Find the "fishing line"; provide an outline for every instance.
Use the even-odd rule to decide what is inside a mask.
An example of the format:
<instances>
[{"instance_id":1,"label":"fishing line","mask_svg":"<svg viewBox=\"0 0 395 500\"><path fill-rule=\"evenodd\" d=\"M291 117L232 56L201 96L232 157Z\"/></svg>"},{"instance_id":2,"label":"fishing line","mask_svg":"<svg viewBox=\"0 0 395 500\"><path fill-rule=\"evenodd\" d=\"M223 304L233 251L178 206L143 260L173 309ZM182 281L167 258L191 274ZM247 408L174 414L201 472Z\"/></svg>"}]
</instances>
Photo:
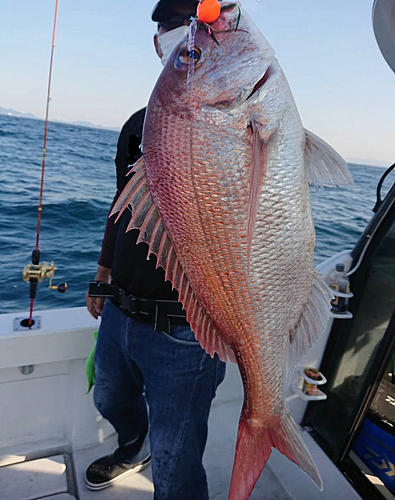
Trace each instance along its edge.
<instances>
[{"instance_id":1,"label":"fishing line","mask_svg":"<svg viewBox=\"0 0 395 500\"><path fill-rule=\"evenodd\" d=\"M189 59L188 69L187 76L187 92L189 96L191 94L194 76L194 69L195 61L193 56L194 52L195 37L197 29L197 23L196 18L193 18L189 25L188 36L187 47Z\"/></svg>"},{"instance_id":2,"label":"fishing line","mask_svg":"<svg viewBox=\"0 0 395 500\"><path fill-rule=\"evenodd\" d=\"M59 0L56 0L53 30L49 72L47 94L45 121L44 131L43 148L42 165L41 174L40 191L38 211L37 222L36 245L34 250L39 251L39 241L41 224L42 212L42 207L44 184L45 163L46 157L46 151L48 128L49 107L50 99L51 101L50 95L53 61L55 43L57 20L58 8Z\"/></svg>"}]
</instances>

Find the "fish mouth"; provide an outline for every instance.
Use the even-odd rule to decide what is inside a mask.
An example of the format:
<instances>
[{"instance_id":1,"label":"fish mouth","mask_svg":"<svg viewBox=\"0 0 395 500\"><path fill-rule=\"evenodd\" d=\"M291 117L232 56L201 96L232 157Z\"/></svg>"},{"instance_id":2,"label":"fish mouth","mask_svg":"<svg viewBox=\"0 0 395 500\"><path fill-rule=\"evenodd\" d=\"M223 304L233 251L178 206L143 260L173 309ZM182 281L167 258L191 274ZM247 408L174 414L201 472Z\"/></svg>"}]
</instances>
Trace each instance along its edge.
<instances>
[{"instance_id":1,"label":"fish mouth","mask_svg":"<svg viewBox=\"0 0 395 500\"><path fill-rule=\"evenodd\" d=\"M271 66L269 66L262 77L255 85L252 91L248 97L247 97L246 101L250 99L267 81L272 74L273 74L273 70Z\"/></svg>"}]
</instances>

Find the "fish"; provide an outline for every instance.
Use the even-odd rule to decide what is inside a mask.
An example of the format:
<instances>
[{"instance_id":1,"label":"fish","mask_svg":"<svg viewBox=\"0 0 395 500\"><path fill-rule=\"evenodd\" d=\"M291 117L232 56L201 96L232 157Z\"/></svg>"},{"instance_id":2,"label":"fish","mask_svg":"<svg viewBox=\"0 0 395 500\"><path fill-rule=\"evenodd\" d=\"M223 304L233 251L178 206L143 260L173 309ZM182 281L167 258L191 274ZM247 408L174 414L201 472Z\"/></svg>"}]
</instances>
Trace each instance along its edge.
<instances>
[{"instance_id":1,"label":"fish","mask_svg":"<svg viewBox=\"0 0 395 500\"><path fill-rule=\"evenodd\" d=\"M148 244L147 259L152 253L178 295L197 340L208 353L237 363L244 387L244 400L239 422L236 449L228 500L247 500L274 447L295 463L322 489L320 474L286 405L283 386L286 367L294 367L323 331L328 319L332 294L313 264L315 236L309 193L309 183L318 186L350 186L352 179L346 163L332 147L304 128L287 81L270 44L240 4L221 2L221 15L210 25L198 22L192 45L186 38L174 49L160 75L149 99L143 130L142 156L132 168L132 176L109 216L130 208L132 213L128 229L139 229L138 241ZM192 86L186 82L193 68Z\"/></svg>"}]
</instances>

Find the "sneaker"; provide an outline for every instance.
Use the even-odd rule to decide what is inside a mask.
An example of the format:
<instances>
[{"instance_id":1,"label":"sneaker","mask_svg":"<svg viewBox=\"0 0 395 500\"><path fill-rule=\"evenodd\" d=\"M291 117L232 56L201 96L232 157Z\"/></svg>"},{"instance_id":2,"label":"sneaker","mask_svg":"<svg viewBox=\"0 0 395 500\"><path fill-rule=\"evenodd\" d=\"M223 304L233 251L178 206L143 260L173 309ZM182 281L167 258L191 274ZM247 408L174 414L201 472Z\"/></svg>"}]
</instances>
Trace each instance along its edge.
<instances>
[{"instance_id":1,"label":"sneaker","mask_svg":"<svg viewBox=\"0 0 395 500\"><path fill-rule=\"evenodd\" d=\"M85 483L88 489L93 490L100 490L108 487L117 481L122 479L131 474L136 473L146 468L150 463L150 454L141 460L132 464L120 462L117 458L116 451L113 454L102 457L92 463L87 469L85 475Z\"/></svg>"}]
</instances>

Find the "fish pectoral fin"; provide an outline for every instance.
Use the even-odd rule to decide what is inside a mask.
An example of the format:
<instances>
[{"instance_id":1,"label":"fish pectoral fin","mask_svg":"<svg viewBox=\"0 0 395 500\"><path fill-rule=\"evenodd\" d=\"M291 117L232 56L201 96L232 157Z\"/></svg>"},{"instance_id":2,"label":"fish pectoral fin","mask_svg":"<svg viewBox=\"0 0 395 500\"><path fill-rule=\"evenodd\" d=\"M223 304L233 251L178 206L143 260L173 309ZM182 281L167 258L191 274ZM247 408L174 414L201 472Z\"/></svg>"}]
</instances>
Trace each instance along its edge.
<instances>
[{"instance_id":1,"label":"fish pectoral fin","mask_svg":"<svg viewBox=\"0 0 395 500\"><path fill-rule=\"evenodd\" d=\"M309 298L297 323L294 327L290 334L289 344L287 354L287 370L292 370L311 347L316 340L321 336L327 324L330 315L331 301L333 297L332 291L323 279L321 275L318 271L314 270L315 274L312 285Z\"/></svg>"},{"instance_id":2,"label":"fish pectoral fin","mask_svg":"<svg viewBox=\"0 0 395 500\"><path fill-rule=\"evenodd\" d=\"M253 237L256 219L258 211L261 193L266 174L267 162L267 146L269 138L266 133L266 128L262 124L255 120L251 119L252 141L252 157L250 182L249 203L247 238L247 266L248 272L250 261Z\"/></svg>"},{"instance_id":3,"label":"fish pectoral fin","mask_svg":"<svg viewBox=\"0 0 395 500\"><path fill-rule=\"evenodd\" d=\"M179 294L179 299L187 313L187 320L195 334L196 338L204 349L212 356L217 352L220 359L224 361L230 360L236 362L233 350L222 341L212 320L200 305L197 299L182 265L179 260L174 246L151 196L145 172L144 159L140 158L132 168L133 175L120 195L111 212L109 217L119 212L118 219L126 209L130 206L132 214L126 231L133 229L139 230L137 243L144 242L148 244L147 260L152 253L157 259L156 267L162 267L165 272L165 280L170 281Z\"/></svg>"},{"instance_id":4,"label":"fish pectoral fin","mask_svg":"<svg viewBox=\"0 0 395 500\"><path fill-rule=\"evenodd\" d=\"M308 182L318 187L328 186L329 187L353 187L353 180L348 168L348 166L344 159L330 146L320 138L311 132L305 129L306 138L305 149L305 156L306 174Z\"/></svg>"}]
</instances>

